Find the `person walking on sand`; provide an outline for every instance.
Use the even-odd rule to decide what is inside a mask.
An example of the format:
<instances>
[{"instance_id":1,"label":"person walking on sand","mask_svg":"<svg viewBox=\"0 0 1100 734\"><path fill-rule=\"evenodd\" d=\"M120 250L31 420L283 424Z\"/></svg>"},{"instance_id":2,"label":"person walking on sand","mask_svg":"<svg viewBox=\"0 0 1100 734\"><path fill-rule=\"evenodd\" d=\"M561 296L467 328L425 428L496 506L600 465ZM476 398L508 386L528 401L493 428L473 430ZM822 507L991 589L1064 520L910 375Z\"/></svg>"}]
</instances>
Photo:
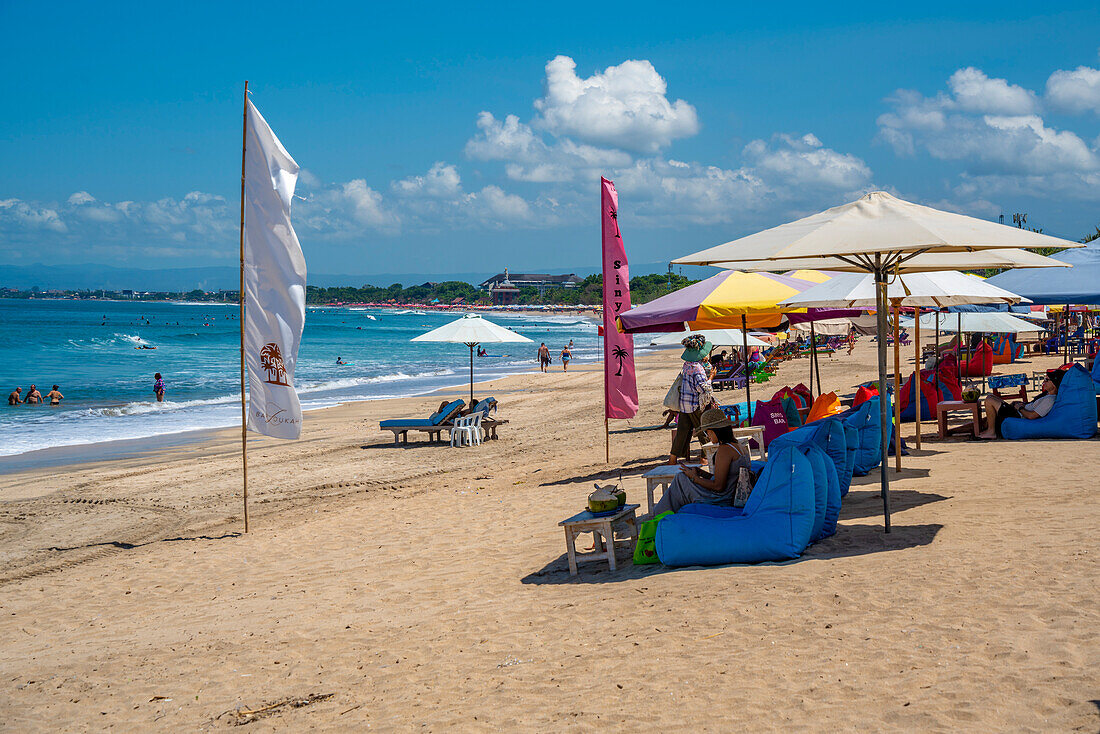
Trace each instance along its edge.
<instances>
[{"instance_id":1,"label":"person walking on sand","mask_svg":"<svg viewBox=\"0 0 1100 734\"><path fill-rule=\"evenodd\" d=\"M21 394L22 392L22 387L18 387L9 395L8 402L9 406L13 406L22 404L23 402Z\"/></svg>"},{"instance_id":2,"label":"person walking on sand","mask_svg":"<svg viewBox=\"0 0 1100 734\"><path fill-rule=\"evenodd\" d=\"M25 400L25 404L30 404L37 405L42 403L42 395L37 389L35 384L31 384L28 394Z\"/></svg>"},{"instance_id":3,"label":"person walking on sand","mask_svg":"<svg viewBox=\"0 0 1100 734\"><path fill-rule=\"evenodd\" d=\"M155 380L153 389L156 396L157 402L163 402L166 389L161 373L155 373Z\"/></svg>"},{"instance_id":4,"label":"person walking on sand","mask_svg":"<svg viewBox=\"0 0 1100 734\"><path fill-rule=\"evenodd\" d=\"M571 359L571 353L570 348L567 344L562 350L560 355L562 360L563 372L567 372L568 364Z\"/></svg>"},{"instance_id":5,"label":"person walking on sand","mask_svg":"<svg viewBox=\"0 0 1100 734\"><path fill-rule=\"evenodd\" d=\"M50 392L46 396L50 401L50 406L58 406L63 398L64 397L59 391L59 386L55 384Z\"/></svg>"},{"instance_id":6,"label":"person walking on sand","mask_svg":"<svg viewBox=\"0 0 1100 734\"><path fill-rule=\"evenodd\" d=\"M538 353L538 359L540 363L540 368L543 373L547 372L547 368L550 363L550 354L548 348L545 343L541 343Z\"/></svg>"}]
</instances>

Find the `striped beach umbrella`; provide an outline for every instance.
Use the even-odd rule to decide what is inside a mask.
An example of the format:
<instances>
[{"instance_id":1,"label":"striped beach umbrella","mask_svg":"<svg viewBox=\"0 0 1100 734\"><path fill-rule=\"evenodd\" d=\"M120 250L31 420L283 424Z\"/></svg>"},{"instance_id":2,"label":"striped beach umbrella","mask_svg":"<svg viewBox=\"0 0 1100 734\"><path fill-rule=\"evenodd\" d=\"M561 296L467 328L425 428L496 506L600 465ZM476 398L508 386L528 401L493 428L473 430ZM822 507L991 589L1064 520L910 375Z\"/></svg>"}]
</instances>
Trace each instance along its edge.
<instances>
[{"instance_id":1,"label":"striped beach umbrella","mask_svg":"<svg viewBox=\"0 0 1100 734\"><path fill-rule=\"evenodd\" d=\"M764 272L747 273L727 270L709 278L643 304L621 314L620 322L625 332L658 332L696 330L726 328L767 328L779 326L784 312L795 309L785 309L776 305L781 301L804 291L817 284L811 280Z\"/></svg>"}]
</instances>

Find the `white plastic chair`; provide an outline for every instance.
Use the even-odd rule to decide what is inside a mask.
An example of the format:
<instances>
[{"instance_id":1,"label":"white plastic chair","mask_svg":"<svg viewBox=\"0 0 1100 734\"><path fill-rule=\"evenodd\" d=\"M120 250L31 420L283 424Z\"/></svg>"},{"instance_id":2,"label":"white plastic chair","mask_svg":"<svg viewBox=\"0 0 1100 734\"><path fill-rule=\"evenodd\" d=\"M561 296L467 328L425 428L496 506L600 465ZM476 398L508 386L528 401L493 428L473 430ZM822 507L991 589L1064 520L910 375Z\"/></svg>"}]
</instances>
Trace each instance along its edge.
<instances>
[{"instance_id":1,"label":"white plastic chair","mask_svg":"<svg viewBox=\"0 0 1100 734\"><path fill-rule=\"evenodd\" d=\"M480 411L473 414L455 419L450 435L452 447L461 446L482 445L482 436L480 424L484 414Z\"/></svg>"}]
</instances>

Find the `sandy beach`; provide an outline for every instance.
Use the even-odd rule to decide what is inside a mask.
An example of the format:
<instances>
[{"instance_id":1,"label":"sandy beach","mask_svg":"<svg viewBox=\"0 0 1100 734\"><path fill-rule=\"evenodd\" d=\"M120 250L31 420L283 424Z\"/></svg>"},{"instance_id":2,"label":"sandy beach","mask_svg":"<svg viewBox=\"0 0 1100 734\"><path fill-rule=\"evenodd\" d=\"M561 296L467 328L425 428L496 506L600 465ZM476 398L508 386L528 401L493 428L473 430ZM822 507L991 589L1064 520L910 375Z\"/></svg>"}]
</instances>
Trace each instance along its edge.
<instances>
[{"instance_id":1,"label":"sandy beach","mask_svg":"<svg viewBox=\"0 0 1100 734\"><path fill-rule=\"evenodd\" d=\"M468 450L417 441L397 448L377 420L426 414L459 388L426 397L349 404L309 414L299 442L249 439L251 533L241 534L239 431L220 431L204 442L98 463L0 475L0 728L12 731L208 730L247 722L253 730L494 731L782 730L1095 731L1100 727L1100 555L1095 542L1100 520L1096 496L1100 441L935 441L935 423L924 424L925 442L893 477L894 533L883 534L877 475L856 479L843 507L838 533L792 563L681 569L588 564L570 578L559 521L581 510L594 481L622 476L630 501L645 503L643 472L668 456L670 432L658 429L661 400L680 363L672 350L639 357L640 415L612 425L610 468L604 461L601 374L598 364L499 379L476 390L501 402L501 439ZM822 359L823 387L843 391L875 374L873 342L863 338L853 355ZM806 379L807 360L788 361L757 396ZM1035 357L998 371L1020 372L1055 366L1059 359Z\"/></svg>"}]
</instances>

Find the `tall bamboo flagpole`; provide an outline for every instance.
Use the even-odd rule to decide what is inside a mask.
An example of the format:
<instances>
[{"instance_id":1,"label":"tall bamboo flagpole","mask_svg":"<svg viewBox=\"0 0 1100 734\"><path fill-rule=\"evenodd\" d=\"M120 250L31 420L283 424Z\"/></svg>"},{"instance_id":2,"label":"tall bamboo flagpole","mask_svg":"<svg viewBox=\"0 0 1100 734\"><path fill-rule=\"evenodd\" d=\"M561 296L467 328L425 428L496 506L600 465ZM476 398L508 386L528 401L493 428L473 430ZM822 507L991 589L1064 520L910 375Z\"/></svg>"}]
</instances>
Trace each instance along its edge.
<instances>
[{"instance_id":1,"label":"tall bamboo flagpole","mask_svg":"<svg viewBox=\"0 0 1100 734\"><path fill-rule=\"evenodd\" d=\"M240 251L239 310L240 340L240 378L242 423L241 428L243 497L244 509L244 532L249 533L248 498L247 467L247 420L245 374L245 292L244 269L245 260L244 249L245 197L245 161L247 138L248 83L246 79L244 90L244 103L242 149L241 193L240 208Z\"/></svg>"}]
</instances>

